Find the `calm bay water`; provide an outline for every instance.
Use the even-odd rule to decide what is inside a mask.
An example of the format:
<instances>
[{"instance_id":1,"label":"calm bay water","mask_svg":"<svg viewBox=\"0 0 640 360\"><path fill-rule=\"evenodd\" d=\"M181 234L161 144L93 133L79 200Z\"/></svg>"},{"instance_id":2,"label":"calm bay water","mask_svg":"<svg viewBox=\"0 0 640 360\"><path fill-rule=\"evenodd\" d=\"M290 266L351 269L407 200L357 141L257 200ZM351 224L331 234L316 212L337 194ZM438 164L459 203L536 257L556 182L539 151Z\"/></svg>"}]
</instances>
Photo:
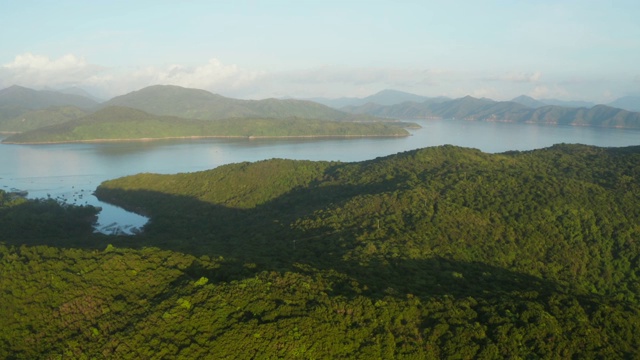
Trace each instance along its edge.
<instances>
[{"instance_id":1,"label":"calm bay water","mask_svg":"<svg viewBox=\"0 0 640 360\"><path fill-rule=\"evenodd\" d=\"M474 122L458 120L426 120L417 122L424 128L412 131L412 136L404 138L307 139L253 139L224 139L172 140L148 142L129 142L94 144L22 145L10 145L0 144L0 189L10 191L15 189L29 191L29 198L43 198L50 197L78 205L88 204L103 207L97 228L107 233L120 229L127 233L142 226L148 219L96 200L92 193L102 181L128 175L145 172L169 174L183 172L191 172L211 169L224 164L275 158L315 160L332 160L348 162L365 160L418 148L448 144L476 148L486 152L495 153L513 150L529 150L546 147L559 143L577 143L609 147L640 145L640 131L634 130Z\"/></svg>"}]
</instances>

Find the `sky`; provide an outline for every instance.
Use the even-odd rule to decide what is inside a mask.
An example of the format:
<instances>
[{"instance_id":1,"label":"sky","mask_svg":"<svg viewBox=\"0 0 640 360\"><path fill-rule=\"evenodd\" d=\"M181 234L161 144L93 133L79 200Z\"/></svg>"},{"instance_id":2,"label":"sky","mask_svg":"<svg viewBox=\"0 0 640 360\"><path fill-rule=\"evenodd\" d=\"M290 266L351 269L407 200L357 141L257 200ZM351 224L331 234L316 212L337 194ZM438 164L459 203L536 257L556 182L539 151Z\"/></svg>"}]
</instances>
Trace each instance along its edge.
<instances>
[{"instance_id":1,"label":"sky","mask_svg":"<svg viewBox=\"0 0 640 360\"><path fill-rule=\"evenodd\" d=\"M349 1L298 1L121 0L0 0L0 90L15 84L35 89L79 87L105 99L157 84L169 84L202 89L226 96L247 99L260 99L274 97L313 98L364 97L385 89L393 89L426 96L462 97L468 95L505 101L524 94L539 99L577 100L607 103L624 96L640 94L640 0L566 0Z\"/></svg>"}]
</instances>

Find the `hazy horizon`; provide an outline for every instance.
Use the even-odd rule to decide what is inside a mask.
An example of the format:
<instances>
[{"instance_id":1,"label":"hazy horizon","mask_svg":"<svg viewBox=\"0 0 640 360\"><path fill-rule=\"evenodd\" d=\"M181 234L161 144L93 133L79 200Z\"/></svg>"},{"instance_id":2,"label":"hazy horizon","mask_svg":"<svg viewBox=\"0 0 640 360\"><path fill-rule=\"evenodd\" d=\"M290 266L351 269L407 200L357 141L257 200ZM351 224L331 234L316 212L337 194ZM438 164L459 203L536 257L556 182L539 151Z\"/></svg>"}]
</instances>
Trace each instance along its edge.
<instances>
[{"instance_id":1,"label":"hazy horizon","mask_svg":"<svg viewBox=\"0 0 640 360\"><path fill-rule=\"evenodd\" d=\"M210 2L197 0L181 3L166 1L104 1L88 2L67 0L55 3L43 3L36 1L12 2L1 0L3 11L0 18L6 30L0 34L0 88L18 85L37 89L79 87L104 100L159 83L200 89L235 98L258 99L275 97L314 98L366 97L387 88L430 97L485 97L500 101L526 95L538 99L548 98L606 103L627 95L640 95L640 26L634 16L640 12L640 3L632 1L554 1L514 2L504 1L443 3L434 1L400 3L383 1L309 2L271 1Z\"/></svg>"}]
</instances>

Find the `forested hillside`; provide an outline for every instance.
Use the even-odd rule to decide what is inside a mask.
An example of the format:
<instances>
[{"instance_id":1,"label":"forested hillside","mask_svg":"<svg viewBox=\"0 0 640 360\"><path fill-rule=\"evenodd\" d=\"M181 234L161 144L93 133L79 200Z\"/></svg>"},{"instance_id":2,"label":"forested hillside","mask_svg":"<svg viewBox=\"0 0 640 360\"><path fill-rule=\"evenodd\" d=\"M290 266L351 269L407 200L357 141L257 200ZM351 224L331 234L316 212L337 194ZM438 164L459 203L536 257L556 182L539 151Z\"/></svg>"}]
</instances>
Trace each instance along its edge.
<instances>
[{"instance_id":1,"label":"forested hillside","mask_svg":"<svg viewBox=\"0 0 640 360\"><path fill-rule=\"evenodd\" d=\"M111 237L79 233L68 237L22 238L18 235L2 236L0 314L0 357L28 358L85 357L128 358L481 358L636 358L640 347L640 197L640 147L600 148L577 145L560 145L536 151L493 154L451 146L433 147L357 163L275 160L227 165L205 172L171 175L141 174L105 182L97 189L97 196L152 217L143 234L135 237Z\"/></svg>"}]
</instances>

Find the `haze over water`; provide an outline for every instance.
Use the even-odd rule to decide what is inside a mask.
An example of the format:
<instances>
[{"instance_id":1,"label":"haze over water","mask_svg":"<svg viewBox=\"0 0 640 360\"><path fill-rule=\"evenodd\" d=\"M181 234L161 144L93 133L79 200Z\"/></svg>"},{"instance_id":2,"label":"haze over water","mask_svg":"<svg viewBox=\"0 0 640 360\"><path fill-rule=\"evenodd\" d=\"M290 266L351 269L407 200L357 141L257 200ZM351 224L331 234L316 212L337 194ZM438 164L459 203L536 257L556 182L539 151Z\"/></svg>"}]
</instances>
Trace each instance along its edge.
<instances>
[{"instance_id":1,"label":"haze over water","mask_svg":"<svg viewBox=\"0 0 640 360\"><path fill-rule=\"evenodd\" d=\"M345 162L360 161L420 148L448 144L479 149L485 152L496 153L514 150L522 151L547 147L559 143L576 143L608 147L640 145L640 131L602 128L473 122L458 120L417 121L423 129L412 130L412 136L404 138L318 139L260 139L256 140L240 139L167 140L147 142L92 143L48 145L0 145L0 189L8 191L15 189L29 191L29 198L44 198L49 197L79 205L89 204L102 207L97 228L106 233L119 229L128 232L143 225L148 219L99 201L91 194L102 181L123 176L146 172L169 174L207 170L225 164L274 158L341 161Z\"/></svg>"}]
</instances>

